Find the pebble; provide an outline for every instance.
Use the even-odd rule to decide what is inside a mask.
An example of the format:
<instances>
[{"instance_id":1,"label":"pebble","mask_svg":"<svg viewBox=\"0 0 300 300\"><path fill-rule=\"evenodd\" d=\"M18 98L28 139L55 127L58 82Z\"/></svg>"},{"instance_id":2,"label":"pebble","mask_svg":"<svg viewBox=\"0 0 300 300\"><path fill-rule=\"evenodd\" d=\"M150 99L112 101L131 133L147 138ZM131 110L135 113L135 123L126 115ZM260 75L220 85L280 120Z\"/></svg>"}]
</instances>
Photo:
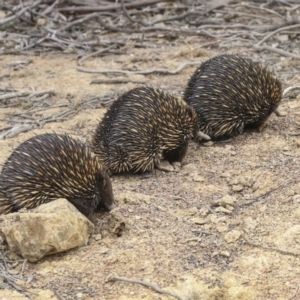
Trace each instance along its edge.
<instances>
[{"instance_id":1,"label":"pebble","mask_svg":"<svg viewBox=\"0 0 300 300\"><path fill-rule=\"evenodd\" d=\"M228 243L233 243L237 241L240 237L241 236L241 232L237 230L233 230L231 231L226 234L225 233L224 240Z\"/></svg>"},{"instance_id":2,"label":"pebble","mask_svg":"<svg viewBox=\"0 0 300 300\"><path fill-rule=\"evenodd\" d=\"M203 176L195 175L193 178L194 181L197 182L204 182L205 180L205 178Z\"/></svg>"},{"instance_id":3,"label":"pebble","mask_svg":"<svg viewBox=\"0 0 300 300\"><path fill-rule=\"evenodd\" d=\"M203 143L203 147L204 146L208 147L213 145L215 143L212 141L208 141L210 142Z\"/></svg>"},{"instance_id":4,"label":"pebble","mask_svg":"<svg viewBox=\"0 0 300 300\"><path fill-rule=\"evenodd\" d=\"M98 241L102 239L102 235L100 234L95 234L94 237L95 241Z\"/></svg>"},{"instance_id":5,"label":"pebble","mask_svg":"<svg viewBox=\"0 0 300 300\"><path fill-rule=\"evenodd\" d=\"M242 185L233 185L232 188L233 191L238 192L242 191L244 188Z\"/></svg>"},{"instance_id":6,"label":"pebble","mask_svg":"<svg viewBox=\"0 0 300 300\"><path fill-rule=\"evenodd\" d=\"M219 212L227 214L232 214L232 211L229 210L221 206L219 208L218 206L215 210L215 212Z\"/></svg>"},{"instance_id":7,"label":"pebble","mask_svg":"<svg viewBox=\"0 0 300 300\"><path fill-rule=\"evenodd\" d=\"M206 223L208 221L200 217L193 217L189 219L191 220L190 221L196 224L202 225Z\"/></svg>"}]
</instances>

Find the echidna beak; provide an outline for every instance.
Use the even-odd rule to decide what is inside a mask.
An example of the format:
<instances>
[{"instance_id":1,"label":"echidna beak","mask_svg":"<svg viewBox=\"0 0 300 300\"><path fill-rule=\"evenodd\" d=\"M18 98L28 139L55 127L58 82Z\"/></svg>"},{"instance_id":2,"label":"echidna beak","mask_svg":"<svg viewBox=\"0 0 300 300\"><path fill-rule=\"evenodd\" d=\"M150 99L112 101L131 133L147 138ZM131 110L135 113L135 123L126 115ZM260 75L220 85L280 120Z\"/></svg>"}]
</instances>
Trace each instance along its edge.
<instances>
[{"instance_id":1,"label":"echidna beak","mask_svg":"<svg viewBox=\"0 0 300 300\"><path fill-rule=\"evenodd\" d=\"M106 209L109 211L110 211L116 207L116 204L114 203L110 205L106 205Z\"/></svg>"},{"instance_id":2,"label":"echidna beak","mask_svg":"<svg viewBox=\"0 0 300 300\"><path fill-rule=\"evenodd\" d=\"M200 131L198 131L196 137L199 139L211 140L211 138L207 135Z\"/></svg>"}]
</instances>

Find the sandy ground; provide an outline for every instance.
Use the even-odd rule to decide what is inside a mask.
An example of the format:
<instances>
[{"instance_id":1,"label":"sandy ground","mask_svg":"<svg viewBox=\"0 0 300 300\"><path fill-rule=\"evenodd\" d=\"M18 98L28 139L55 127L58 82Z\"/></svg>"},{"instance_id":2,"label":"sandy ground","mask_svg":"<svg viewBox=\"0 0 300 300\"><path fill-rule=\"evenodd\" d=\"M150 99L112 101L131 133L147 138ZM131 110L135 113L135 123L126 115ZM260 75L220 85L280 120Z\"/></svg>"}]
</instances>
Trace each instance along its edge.
<instances>
[{"instance_id":1,"label":"sandy ground","mask_svg":"<svg viewBox=\"0 0 300 300\"><path fill-rule=\"evenodd\" d=\"M183 299L224 299L229 300L272 299L300 299L299 285L300 265L300 184L299 177L300 136L290 136L286 132L299 132L300 122L300 96L292 92L288 98L283 99L279 109L284 116L279 118L272 114L263 132L249 132L237 137L230 143L209 143L203 146L191 143L182 168L178 173L167 173L159 171L146 176L141 175L113 176L112 181L118 207L111 214L104 212L94 216L95 232L85 247L50 256L35 264L27 263L24 276L33 279L25 286L31 293L24 295L12 290L0 290L0 299L148 299L175 299L137 284L107 281L108 276L114 275L144 280L178 294ZM0 56L0 76L9 75L1 79L0 88L14 88L24 90L54 90L56 94L42 103L33 103L13 100L0 103L0 129L5 129L24 119L22 115L28 106L45 107L31 117L42 118L54 114L67 107L52 108L53 105L66 104L68 108L80 108L82 101L94 96L102 97L106 95L114 99L120 94L138 85L133 83L114 85L89 85L92 78L107 78L103 75L82 73L76 70L76 56L71 54L54 54L35 57L21 56ZM201 61L221 52L202 50L196 42L155 49L127 49L127 54L88 59L83 67L97 69L118 69L132 67L148 69L165 67L173 70L186 61ZM74 116L65 121L52 122L0 142L0 164L4 162L16 146L33 135L47 132L68 133L84 141L89 138L106 109L85 106ZM299 62L294 59L244 50L240 52L264 63L274 71L283 82L284 87L291 85L300 85ZM180 95L196 66L190 66L177 75L137 75L129 77ZM219 202L221 198L233 201L234 209L230 212L231 206L222 205L228 210L223 213ZM26 60L33 60L26 67L14 70L10 64ZM22 265L18 264L14 269L20 271Z\"/></svg>"}]
</instances>

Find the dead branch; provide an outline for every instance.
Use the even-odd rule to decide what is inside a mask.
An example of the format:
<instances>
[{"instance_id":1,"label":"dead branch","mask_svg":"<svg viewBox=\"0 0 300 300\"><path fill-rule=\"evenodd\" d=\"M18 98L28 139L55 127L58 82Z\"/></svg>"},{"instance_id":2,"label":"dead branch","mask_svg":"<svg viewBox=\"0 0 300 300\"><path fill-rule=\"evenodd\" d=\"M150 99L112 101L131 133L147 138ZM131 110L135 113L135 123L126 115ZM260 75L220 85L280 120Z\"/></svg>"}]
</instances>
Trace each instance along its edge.
<instances>
[{"instance_id":1,"label":"dead branch","mask_svg":"<svg viewBox=\"0 0 300 300\"><path fill-rule=\"evenodd\" d=\"M80 67L77 67L77 70L81 72L91 73L106 74L116 73L117 74L125 74L129 75L138 74L147 75L155 73L162 74L175 75L179 73L184 69L189 66L194 65L198 65L202 63L200 62L186 62L188 63L184 63L176 69L174 70L163 69L143 70L134 71L124 70L98 70L88 69Z\"/></svg>"},{"instance_id":2,"label":"dead branch","mask_svg":"<svg viewBox=\"0 0 300 300\"><path fill-rule=\"evenodd\" d=\"M96 11L101 12L121 9L121 4L117 4L113 5L95 6L85 6L73 7L65 7L58 9L61 12L83 12ZM130 3L126 3L124 7L128 8L138 7L150 5L162 2L165 2L165 0L148 0L144 1L138 1Z\"/></svg>"},{"instance_id":3,"label":"dead branch","mask_svg":"<svg viewBox=\"0 0 300 300\"><path fill-rule=\"evenodd\" d=\"M277 53L284 56L291 57L298 59L300 59L300 55L294 54L280 49L269 46L254 46L255 49L260 51L261 50L265 50Z\"/></svg>"},{"instance_id":4,"label":"dead branch","mask_svg":"<svg viewBox=\"0 0 300 300\"><path fill-rule=\"evenodd\" d=\"M288 26L280 28L272 32L265 37L256 44L255 47L258 47L259 46L264 42L274 35L281 31L287 30L296 29L300 27L300 24L295 24L297 25Z\"/></svg>"},{"instance_id":5,"label":"dead branch","mask_svg":"<svg viewBox=\"0 0 300 300\"><path fill-rule=\"evenodd\" d=\"M101 49L97 51L85 56L78 60L78 65L81 66L84 60L85 60L91 57L98 55L107 51L113 48L115 46L113 45L110 46L104 49Z\"/></svg>"},{"instance_id":6,"label":"dead branch","mask_svg":"<svg viewBox=\"0 0 300 300\"><path fill-rule=\"evenodd\" d=\"M0 26L1 26L13 21L15 19L19 17L27 11L38 6L41 2L42 4L42 0L38 0L30 5L25 7L18 12L14 15L4 19L0 20Z\"/></svg>"},{"instance_id":7,"label":"dead branch","mask_svg":"<svg viewBox=\"0 0 300 300\"><path fill-rule=\"evenodd\" d=\"M12 128L0 135L0 140L4 139L5 138L11 138L19 134L19 133L28 131L32 129L33 128L33 124L28 124L20 125L22 124L17 124L12 127Z\"/></svg>"},{"instance_id":8,"label":"dead branch","mask_svg":"<svg viewBox=\"0 0 300 300\"><path fill-rule=\"evenodd\" d=\"M46 94L53 95L55 95L55 91L51 90L46 90L44 91L38 91L34 92L30 91L18 91L9 93L2 95L0 95L0 101L11 99L13 98L24 97L28 96L28 99L30 99L34 97L37 97L42 96Z\"/></svg>"},{"instance_id":9,"label":"dead branch","mask_svg":"<svg viewBox=\"0 0 300 300\"><path fill-rule=\"evenodd\" d=\"M124 281L126 282L139 284L150 288L159 293L171 296L178 300L183 300L181 297L172 292L162 289L158 286L147 282L135 279L132 279L124 277L115 276L111 276L106 280L107 282L112 281Z\"/></svg>"}]
</instances>

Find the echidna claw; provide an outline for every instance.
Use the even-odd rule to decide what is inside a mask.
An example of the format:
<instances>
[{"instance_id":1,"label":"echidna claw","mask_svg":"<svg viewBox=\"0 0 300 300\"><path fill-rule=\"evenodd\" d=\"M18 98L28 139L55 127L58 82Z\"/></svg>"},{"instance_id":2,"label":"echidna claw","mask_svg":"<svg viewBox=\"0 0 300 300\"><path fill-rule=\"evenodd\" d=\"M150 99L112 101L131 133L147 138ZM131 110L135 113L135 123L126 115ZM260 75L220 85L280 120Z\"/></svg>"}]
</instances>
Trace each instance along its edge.
<instances>
[{"instance_id":1,"label":"echidna claw","mask_svg":"<svg viewBox=\"0 0 300 300\"><path fill-rule=\"evenodd\" d=\"M274 112L277 117L283 117L286 115L282 113L281 113L277 108Z\"/></svg>"},{"instance_id":2,"label":"echidna claw","mask_svg":"<svg viewBox=\"0 0 300 300\"><path fill-rule=\"evenodd\" d=\"M200 131L197 133L197 138L201 139L199 138L207 140L211 140L210 136L207 135Z\"/></svg>"}]
</instances>

